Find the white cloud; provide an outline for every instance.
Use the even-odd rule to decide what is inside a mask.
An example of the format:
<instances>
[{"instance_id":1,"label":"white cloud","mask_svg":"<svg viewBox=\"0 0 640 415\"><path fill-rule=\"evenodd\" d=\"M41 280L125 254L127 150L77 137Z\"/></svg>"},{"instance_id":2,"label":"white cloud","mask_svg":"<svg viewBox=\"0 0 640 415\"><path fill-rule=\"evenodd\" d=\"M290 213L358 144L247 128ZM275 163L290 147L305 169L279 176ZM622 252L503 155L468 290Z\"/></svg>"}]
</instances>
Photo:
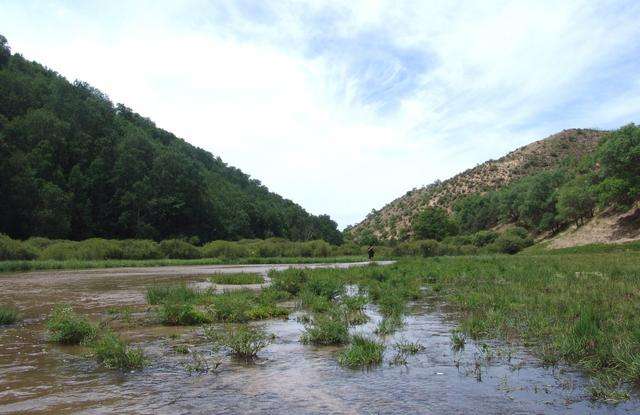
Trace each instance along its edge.
<instances>
[{"instance_id":1,"label":"white cloud","mask_svg":"<svg viewBox=\"0 0 640 415\"><path fill-rule=\"evenodd\" d=\"M69 78L85 80L169 130L260 179L273 190L303 205L313 213L329 213L344 227L411 188L457 172L566 127L612 127L636 120L640 106L639 6L635 2L598 4L584 1L550 2L335 2L193 2L138 2L126 3L20 2L4 4L0 24L14 50L51 67Z\"/></svg>"}]
</instances>

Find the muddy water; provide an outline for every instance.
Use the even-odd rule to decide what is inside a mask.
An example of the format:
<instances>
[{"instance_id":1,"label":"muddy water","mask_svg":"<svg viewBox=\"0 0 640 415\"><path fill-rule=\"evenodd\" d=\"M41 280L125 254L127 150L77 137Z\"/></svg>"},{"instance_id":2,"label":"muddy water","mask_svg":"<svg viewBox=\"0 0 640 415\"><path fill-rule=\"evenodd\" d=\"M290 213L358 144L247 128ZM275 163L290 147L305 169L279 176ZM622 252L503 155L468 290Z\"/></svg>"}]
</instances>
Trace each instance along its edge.
<instances>
[{"instance_id":1,"label":"muddy water","mask_svg":"<svg viewBox=\"0 0 640 415\"><path fill-rule=\"evenodd\" d=\"M468 341L462 352L451 351L450 332L456 325L437 305L424 303L413 304L404 329L384 340L388 345L384 365L367 371L344 369L337 365L335 354L340 348L304 346L298 342L303 327L293 314L288 320L271 320L259 324L277 336L273 344L262 352L258 361L250 364L212 355L198 328L174 328L135 323L147 317L144 295L147 286L157 282L187 281L199 285L213 272L257 272L263 274L277 266L210 266L25 273L0 277L0 303L16 306L25 318L20 325L0 328L0 413L353 413L506 413L576 413L638 413L640 404L636 398L618 406L590 404L587 394L588 381L578 373L565 369L545 369L523 349L507 347L498 343L478 344ZM132 313L130 322L114 321L123 336L143 348L152 363L142 371L123 373L99 368L82 347L64 347L46 343L43 322L53 305L61 302L72 304L77 311L97 321L113 318L106 311L114 307L127 307ZM406 365L390 366L394 354L393 343L400 340L418 341L426 347L424 351L408 357ZM353 331L370 332L380 318L374 306L367 309L371 322ZM197 360L210 367L208 372L189 372ZM186 345L192 353L183 356L175 351L176 345Z\"/></svg>"}]
</instances>

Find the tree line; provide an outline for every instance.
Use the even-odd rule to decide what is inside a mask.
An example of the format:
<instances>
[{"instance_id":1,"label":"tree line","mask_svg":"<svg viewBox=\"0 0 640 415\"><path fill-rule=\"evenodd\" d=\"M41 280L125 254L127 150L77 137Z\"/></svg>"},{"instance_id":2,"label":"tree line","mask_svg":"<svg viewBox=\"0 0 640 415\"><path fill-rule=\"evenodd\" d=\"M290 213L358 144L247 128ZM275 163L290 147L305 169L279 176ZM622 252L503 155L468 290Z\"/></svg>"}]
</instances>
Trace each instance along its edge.
<instances>
[{"instance_id":1,"label":"tree line","mask_svg":"<svg viewBox=\"0 0 640 415\"><path fill-rule=\"evenodd\" d=\"M5 38L0 35L0 196L0 232L15 238L38 236L78 240L93 237L162 239L191 237L203 242L220 239L261 238L280 237L298 241L322 239L333 244L342 243L342 234L328 215L313 216L295 203L269 191L264 185L204 150L191 145L121 104L114 105L105 94L83 82L70 83L57 73L11 52Z\"/></svg>"}]
</instances>

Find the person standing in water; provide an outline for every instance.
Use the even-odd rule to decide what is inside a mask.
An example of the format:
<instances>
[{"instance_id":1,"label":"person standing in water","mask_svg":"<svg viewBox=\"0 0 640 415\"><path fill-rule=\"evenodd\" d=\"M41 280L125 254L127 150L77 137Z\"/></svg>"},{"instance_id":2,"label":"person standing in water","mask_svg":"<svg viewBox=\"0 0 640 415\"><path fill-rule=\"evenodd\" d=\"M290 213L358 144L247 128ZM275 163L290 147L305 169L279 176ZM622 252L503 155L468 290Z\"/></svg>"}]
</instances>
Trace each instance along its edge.
<instances>
[{"instance_id":1,"label":"person standing in water","mask_svg":"<svg viewBox=\"0 0 640 415\"><path fill-rule=\"evenodd\" d=\"M375 249L373 245L369 245L368 249L367 250L369 260L372 261L374 257L375 253Z\"/></svg>"}]
</instances>

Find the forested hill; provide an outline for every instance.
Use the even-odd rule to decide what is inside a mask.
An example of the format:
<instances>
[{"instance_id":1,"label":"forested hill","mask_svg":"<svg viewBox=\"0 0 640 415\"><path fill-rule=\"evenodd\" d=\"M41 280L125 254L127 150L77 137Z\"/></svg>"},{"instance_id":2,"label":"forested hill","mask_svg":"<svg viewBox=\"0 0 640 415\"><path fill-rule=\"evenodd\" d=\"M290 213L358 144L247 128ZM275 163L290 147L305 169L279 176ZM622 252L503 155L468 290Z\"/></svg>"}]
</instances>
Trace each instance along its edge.
<instances>
[{"instance_id":1,"label":"forested hill","mask_svg":"<svg viewBox=\"0 0 640 415\"><path fill-rule=\"evenodd\" d=\"M374 210L362 222L344 231L347 236L356 240L405 240L416 237L414 219L422 212L429 209L440 209L449 215L460 232L474 232L501 224L516 223L534 232L556 229L569 220L558 213L556 203L563 184L568 189L577 179L585 182L579 193L587 198L585 211L592 211L594 200L599 198L601 207L613 204L615 197L609 197L608 187L614 180L624 180L608 172L619 166L633 165L633 161L627 162L608 155L622 140L633 141L624 137L628 134L637 134L637 128L632 126L614 134L615 138L602 147L607 131L583 129L566 130L520 148L497 160L491 160L459 174L443 182L437 182L409 192L378 210ZM633 195L629 197L619 197L626 205L629 200L635 200L635 184L625 178L625 183L620 190ZM598 172L595 166L597 162L613 167ZM629 144L629 149L636 149L637 144ZM588 176L581 169L589 170L592 176ZM636 169L629 166L628 171L632 172Z\"/></svg>"},{"instance_id":2,"label":"forested hill","mask_svg":"<svg viewBox=\"0 0 640 415\"><path fill-rule=\"evenodd\" d=\"M271 192L259 182L204 150L191 145L120 104L114 105L105 94L82 82L71 83L55 72L11 52L4 38L0 35L0 231L13 237L46 236L52 238L82 239L94 236L113 238L140 238L197 237L202 241L223 239L281 237L297 240L324 239L334 244L342 241L336 224L327 215L313 216L298 205Z\"/></svg>"}]
</instances>

